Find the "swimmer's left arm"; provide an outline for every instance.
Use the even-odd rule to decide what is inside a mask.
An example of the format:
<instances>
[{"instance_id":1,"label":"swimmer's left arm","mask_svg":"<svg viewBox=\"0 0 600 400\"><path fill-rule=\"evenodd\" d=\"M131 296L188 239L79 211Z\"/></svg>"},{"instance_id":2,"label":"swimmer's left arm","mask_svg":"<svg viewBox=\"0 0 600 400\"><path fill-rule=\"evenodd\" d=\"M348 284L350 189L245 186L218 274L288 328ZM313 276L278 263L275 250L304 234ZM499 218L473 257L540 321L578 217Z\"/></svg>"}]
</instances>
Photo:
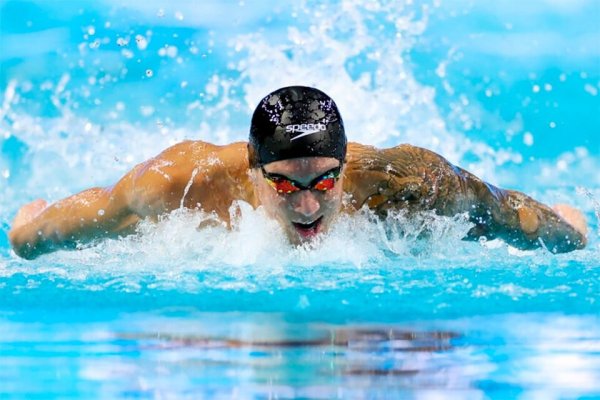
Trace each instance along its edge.
<instances>
[{"instance_id":1,"label":"swimmer's left arm","mask_svg":"<svg viewBox=\"0 0 600 400\"><path fill-rule=\"evenodd\" d=\"M569 206L559 204L553 209L520 192L500 189L483 181L472 174L453 165L438 154L425 149L407 145L382 150L352 143L349 147L349 160L346 173L349 177L348 189L353 195L356 209L366 205L383 215L392 209L401 209L413 212L432 209L441 215L453 216L465 212L474 225L465 239L476 240L483 237L490 239L499 238L520 249L530 249L544 247L553 252L567 252L586 247L587 226L581 212Z\"/></svg>"},{"instance_id":2,"label":"swimmer's left arm","mask_svg":"<svg viewBox=\"0 0 600 400\"><path fill-rule=\"evenodd\" d=\"M500 238L520 249L531 249L543 247L554 253L562 253L584 248L587 242L586 236L587 230L585 219L580 211L567 205L558 205L551 208L518 191L500 189L485 183L469 174L467 181L471 195L475 194L470 205L469 213L471 221L475 223L475 227L469 232L467 239L476 240L481 237L485 237L489 239Z\"/></svg>"},{"instance_id":3,"label":"swimmer's left arm","mask_svg":"<svg viewBox=\"0 0 600 400\"><path fill-rule=\"evenodd\" d=\"M474 175L451 164L441 156L423 149L419 149L426 163L422 175L431 180L429 184L432 188L430 199L430 207L447 216L467 211L470 221L475 224L465 239L476 240L482 237L489 239L499 238L520 249L531 249L543 247L554 253L562 253L584 248L587 242L587 227L582 213L574 208L564 205L558 205L553 209L518 191L500 189L483 181Z\"/></svg>"}]
</instances>

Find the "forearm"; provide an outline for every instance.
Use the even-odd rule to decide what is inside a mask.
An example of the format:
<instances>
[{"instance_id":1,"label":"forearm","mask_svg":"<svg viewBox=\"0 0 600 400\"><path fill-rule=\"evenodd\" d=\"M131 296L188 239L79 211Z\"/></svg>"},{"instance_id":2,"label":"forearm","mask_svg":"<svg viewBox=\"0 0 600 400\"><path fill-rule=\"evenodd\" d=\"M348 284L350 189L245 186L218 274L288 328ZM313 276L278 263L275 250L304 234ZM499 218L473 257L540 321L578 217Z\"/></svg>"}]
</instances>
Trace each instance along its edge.
<instances>
[{"instance_id":1,"label":"forearm","mask_svg":"<svg viewBox=\"0 0 600 400\"><path fill-rule=\"evenodd\" d=\"M543 247L554 253L562 253L584 248L586 244L586 237L565 221L549 207L520 192L500 189L476 179L471 178L468 184L472 201L469 213L471 221L476 225L469 233L469 239L475 239L484 236L490 239L499 238L520 249L531 249Z\"/></svg>"},{"instance_id":2,"label":"forearm","mask_svg":"<svg viewBox=\"0 0 600 400\"><path fill-rule=\"evenodd\" d=\"M10 241L16 254L27 259L32 259L42 254L59 249L73 248L79 243L87 242L99 236L107 236L125 229L129 220L126 209L115 202L112 197L109 189L94 188L85 191L55 203L46 208L38 215L26 223L15 227L8 233Z\"/></svg>"}]
</instances>

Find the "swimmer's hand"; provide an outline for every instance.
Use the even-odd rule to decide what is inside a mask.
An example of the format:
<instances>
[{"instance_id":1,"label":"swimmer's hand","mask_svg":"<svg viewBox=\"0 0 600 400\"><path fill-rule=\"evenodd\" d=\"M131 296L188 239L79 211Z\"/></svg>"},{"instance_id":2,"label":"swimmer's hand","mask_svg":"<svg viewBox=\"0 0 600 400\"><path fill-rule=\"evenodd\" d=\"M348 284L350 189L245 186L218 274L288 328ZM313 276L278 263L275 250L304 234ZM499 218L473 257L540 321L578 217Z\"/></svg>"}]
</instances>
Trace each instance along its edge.
<instances>
[{"instance_id":1,"label":"swimmer's hand","mask_svg":"<svg viewBox=\"0 0 600 400\"><path fill-rule=\"evenodd\" d=\"M30 240L27 239L23 240L23 232L27 230L28 225L47 208L47 202L42 199L37 199L21 207L18 211L13 221L12 227L8 233L9 240L16 254L20 256L20 257L29 258L27 250L30 246Z\"/></svg>"},{"instance_id":2,"label":"swimmer's hand","mask_svg":"<svg viewBox=\"0 0 600 400\"><path fill-rule=\"evenodd\" d=\"M585 238L588 230L586 220L584 214L579 210L573 207L566 204L555 204L552 208L564 221L570 225L577 231Z\"/></svg>"},{"instance_id":3,"label":"swimmer's hand","mask_svg":"<svg viewBox=\"0 0 600 400\"><path fill-rule=\"evenodd\" d=\"M47 202L42 199L37 199L21 207L14 218L11 231L9 232L9 236L17 229L27 224L40 214L47 206Z\"/></svg>"}]
</instances>

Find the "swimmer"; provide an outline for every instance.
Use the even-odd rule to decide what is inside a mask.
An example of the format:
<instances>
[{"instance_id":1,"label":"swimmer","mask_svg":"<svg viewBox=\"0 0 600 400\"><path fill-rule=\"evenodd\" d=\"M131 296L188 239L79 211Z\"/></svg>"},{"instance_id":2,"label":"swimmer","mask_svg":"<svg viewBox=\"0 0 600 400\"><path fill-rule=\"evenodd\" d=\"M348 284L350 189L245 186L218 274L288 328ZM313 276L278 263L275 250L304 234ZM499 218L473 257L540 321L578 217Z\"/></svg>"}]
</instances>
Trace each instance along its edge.
<instances>
[{"instance_id":1,"label":"swimmer","mask_svg":"<svg viewBox=\"0 0 600 400\"><path fill-rule=\"evenodd\" d=\"M453 165L435 152L405 144L385 149L347 142L342 118L334 101L324 93L314 88L295 86L276 90L261 100L252 116L249 141L220 146L200 141L186 141L170 147L157 156L136 166L113 186L89 189L50 205L43 200L35 200L18 210L8 237L16 254L28 260L59 249L76 248L78 244L106 237L116 237L134 233L138 222L145 219L157 220L160 216L180 208L200 210L215 214L222 222L229 223L231 206L236 201L244 201L256 208L261 207L280 224L292 244L300 244L328 231L342 212L350 213L367 206L384 219L389 211L404 211L410 215L430 210L445 217L465 213L473 226L464 239L471 240L499 238L520 249L546 248L555 254L585 248L587 228L582 212L567 205L548 207L517 191L500 189Z\"/></svg>"}]
</instances>

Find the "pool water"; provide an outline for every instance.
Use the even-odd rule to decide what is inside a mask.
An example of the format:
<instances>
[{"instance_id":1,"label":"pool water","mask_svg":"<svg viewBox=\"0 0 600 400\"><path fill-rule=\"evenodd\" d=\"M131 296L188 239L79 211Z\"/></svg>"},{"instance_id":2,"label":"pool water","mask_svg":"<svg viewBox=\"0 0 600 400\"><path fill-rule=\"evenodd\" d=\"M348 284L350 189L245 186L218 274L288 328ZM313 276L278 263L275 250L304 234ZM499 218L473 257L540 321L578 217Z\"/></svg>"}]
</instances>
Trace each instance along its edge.
<instances>
[{"instance_id":1,"label":"pool water","mask_svg":"<svg viewBox=\"0 0 600 400\"><path fill-rule=\"evenodd\" d=\"M600 100L600 4L594 0L538 0L515 5L513 1L380 1L228 2L148 1L125 5L113 0L56 2L3 0L0 5L0 398L496 398L551 399L600 397ZM110 185L137 163L184 139L201 139L221 144L246 139L249 119L256 102L271 90L290 84L316 85L332 96L340 107L350 140L384 147L404 143L427 147L498 186L521 190L548 204L569 203L583 210L590 226L587 249L555 256L543 250L520 251L496 241L471 243L460 240L470 227L463 217L442 218L427 214L412 222L400 214L377 222L366 212L340 218L333 230L311 247L292 248L262 210L239 204L241 214L231 231L213 226L197 230L207 215L180 210L155 223L143 221L135 235L50 254L33 261L20 260L10 249L6 233L19 206L38 197L53 201L91 186ZM425 225L432 232L428 241L418 239Z\"/></svg>"}]
</instances>

